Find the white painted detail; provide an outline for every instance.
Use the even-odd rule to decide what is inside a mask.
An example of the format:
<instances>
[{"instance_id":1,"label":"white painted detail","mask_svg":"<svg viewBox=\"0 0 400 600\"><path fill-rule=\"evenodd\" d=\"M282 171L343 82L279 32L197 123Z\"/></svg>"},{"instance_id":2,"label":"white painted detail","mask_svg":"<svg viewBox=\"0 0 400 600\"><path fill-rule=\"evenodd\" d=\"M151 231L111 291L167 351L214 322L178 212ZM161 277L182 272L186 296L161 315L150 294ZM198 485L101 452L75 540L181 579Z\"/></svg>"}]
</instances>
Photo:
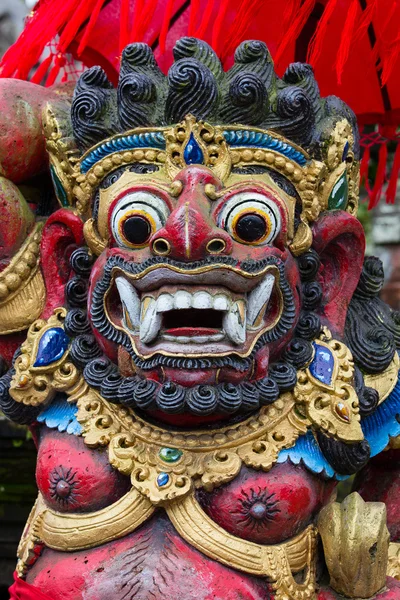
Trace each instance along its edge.
<instances>
[{"instance_id":1,"label":"white painted detail","mask_svg":"<svg viewBox=\"0 0 400 600\"><path fill-rule=\"evenodd\" d=\"M246 339L246 314L243 323L241 319L239 307L238 302L235 302L232 306L230 310L224 315L223 320L223 328L226 334L231 341L236 345L240 345L244 343Z\"/></svg>"},{"instance_id":2,"label":"white painted detail","mask_svg":"<svg viewBox=\"0 0 400 600\"><path fill-rule=\"evenodd\" d=\"M135 329L139 329L140 317L140 310L141 306L140 301L138 294L135 289L130 283L131 282L120 276L115 280L118 291L122 302L129 315L130 320Z\"/></svg>"},{"instance_id":3,"label":"white painted detail","mask_svg":"<svg viewBox=\"0 0 400 600\"><path fill-rule=\"evenodd\" d=\"M249 326L253 326L262 311L265 311L268 305L273 288L275 279L273 274L267 274L252 292L248 295L247 306L247 321Z\"/></svg>"}]
</instances>

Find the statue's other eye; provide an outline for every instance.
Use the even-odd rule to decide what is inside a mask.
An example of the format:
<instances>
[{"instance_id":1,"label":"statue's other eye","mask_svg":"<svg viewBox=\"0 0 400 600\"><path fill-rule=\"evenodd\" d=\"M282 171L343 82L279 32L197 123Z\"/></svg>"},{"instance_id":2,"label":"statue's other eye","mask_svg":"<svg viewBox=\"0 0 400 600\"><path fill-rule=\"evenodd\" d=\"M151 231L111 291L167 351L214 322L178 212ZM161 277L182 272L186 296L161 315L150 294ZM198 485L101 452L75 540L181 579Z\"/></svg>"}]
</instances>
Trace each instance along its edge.
<instances>
[{"instance_id":1,"label":"statue's other eye","mask_svg":"<svg viewBox=\"0 0 400 600\"><path fill-rule=\"evenodd\" d=\"M114 238L119 246L130 248L140 248L145 246L154 232L163 227L168 216L168 208L164 201L157 195L147 191L138 191L129 193L119 199L112 212L111 219L111 227Z\"/></svg>"},{"instance_id":2,"label":"statue's other eye","mask_svg":"<svg viewBox=\"0 0 400 600\"><path fill-rule=\"evenodd\" d=\"M281 227L281 219L278 207L267 197L260 193L254 192L240 192L231 197L222 208L218 218L218 225L228 231L233 238L240 243L256 245L261 244L271 244L279 232Z\"/></svg>"}]
</instances>

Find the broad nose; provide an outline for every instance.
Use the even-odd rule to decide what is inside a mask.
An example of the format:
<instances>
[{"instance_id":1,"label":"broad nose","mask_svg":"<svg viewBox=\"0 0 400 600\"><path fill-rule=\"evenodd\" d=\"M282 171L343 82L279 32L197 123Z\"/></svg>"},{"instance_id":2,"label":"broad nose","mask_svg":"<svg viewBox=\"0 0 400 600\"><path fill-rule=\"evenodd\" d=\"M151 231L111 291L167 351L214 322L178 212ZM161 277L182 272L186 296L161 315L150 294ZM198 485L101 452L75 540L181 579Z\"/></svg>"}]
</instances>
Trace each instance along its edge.
<instances>
[{"instance_id":1,"label":"broad nose","mask_svg":"<svg viewBox=\"0 0 400 600\"><path fill-rule=\"evenodd\" d=\"M182 170L175 180L181 182L182 190L179 195L178 204L168 218L165 226L156 232L150 241L151 252L156 255L167 255L178 260L189 261L198 260L214 254L230 254L232 250L232 240L227 232L217 227L211 216L212 200L207 194L207 190L222 189L221 183L209 169L193 166Z\"/></svg>"}]
</instances>

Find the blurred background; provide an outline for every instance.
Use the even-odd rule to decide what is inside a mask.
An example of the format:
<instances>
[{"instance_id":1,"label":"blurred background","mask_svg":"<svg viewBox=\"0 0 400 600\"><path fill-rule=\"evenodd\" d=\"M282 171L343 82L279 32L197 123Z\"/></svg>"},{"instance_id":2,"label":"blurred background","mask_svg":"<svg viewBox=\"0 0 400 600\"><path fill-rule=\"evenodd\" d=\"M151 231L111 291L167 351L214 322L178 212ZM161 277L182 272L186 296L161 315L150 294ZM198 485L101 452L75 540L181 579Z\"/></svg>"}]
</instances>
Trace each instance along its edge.
<instances>
[{"instance_id":1,"label":"blurred background","mask_svg":"<svg viewBox=\"0 0 400 600\"><path fill-rule=\"evenodd\" d=\"M0 469L0 600L8 598L7 589L11 582L16 560L16 549L25 522L36 497L36 488L34 479L35 463L35 452L34 445L29 433L25 428L13 425L0 414L0 452L1 456ZM388 181L383 181L381 201L372 211L368 210L369 199L364 185L362 189L359 216L367 235L368 253L379 256L383 262L386 276L386 283L381 297L396 310L400 310L400 185L398 185L393 204L386 204L385 197ZM0 57L17 38L23 28L24 20L35 4L35 0L0 0ZM371 139L369 168L367 172L367 184L372 188L374 184L381 145L378 127L370 123L363 131ZM390 168L397 142L398 130L393 141L385 141L389 152L386 173L390 173ZM318 19L318 13L313 17Z\"/></svg>"}]
</instances>

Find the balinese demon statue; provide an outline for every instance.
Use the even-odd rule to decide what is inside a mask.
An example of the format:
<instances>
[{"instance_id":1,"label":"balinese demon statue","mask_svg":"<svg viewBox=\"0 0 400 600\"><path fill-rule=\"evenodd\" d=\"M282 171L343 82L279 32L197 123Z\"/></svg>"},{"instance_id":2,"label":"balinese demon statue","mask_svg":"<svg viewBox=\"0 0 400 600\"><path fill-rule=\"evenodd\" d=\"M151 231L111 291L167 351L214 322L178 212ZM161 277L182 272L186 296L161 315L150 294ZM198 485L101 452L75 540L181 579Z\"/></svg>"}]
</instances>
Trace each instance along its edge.
<instances>
[{"instance_id":1,"label":"balinese demon statue","mask_svg":"<svg viewBox=\"0 0 400 600\"><path fill-rule=\"evenodd\" d=\"M310 66L291 63L282 79L276 75L265 43L250 40L237 47L233 66L225 73L214 51L204 42L185 37L175 44L174 64L164 76L147 44L129 44L122 54L119 83L115 89L99 66L84 71L75 87L51 90L15 80L2 80L2 202L9 224L3 231L0 295L2 351L9 370L0 379L1 408L10 419L31 427L38 450L36 478L39 494L21 541L12 599L68 600L294 600L352 598L400 599L400 564L399 445L400 392L396 344L400 344L400 319L377 297L384 281L380 260L364 257L364 232L356 217L359 175L358 131L352 111L336 97L321 98ZM30 180L49 165L54 190L26 201L16 184ZM341 504L335 501L337 482L357 473L352 492Z\"/></svg>"}]
</instances>

